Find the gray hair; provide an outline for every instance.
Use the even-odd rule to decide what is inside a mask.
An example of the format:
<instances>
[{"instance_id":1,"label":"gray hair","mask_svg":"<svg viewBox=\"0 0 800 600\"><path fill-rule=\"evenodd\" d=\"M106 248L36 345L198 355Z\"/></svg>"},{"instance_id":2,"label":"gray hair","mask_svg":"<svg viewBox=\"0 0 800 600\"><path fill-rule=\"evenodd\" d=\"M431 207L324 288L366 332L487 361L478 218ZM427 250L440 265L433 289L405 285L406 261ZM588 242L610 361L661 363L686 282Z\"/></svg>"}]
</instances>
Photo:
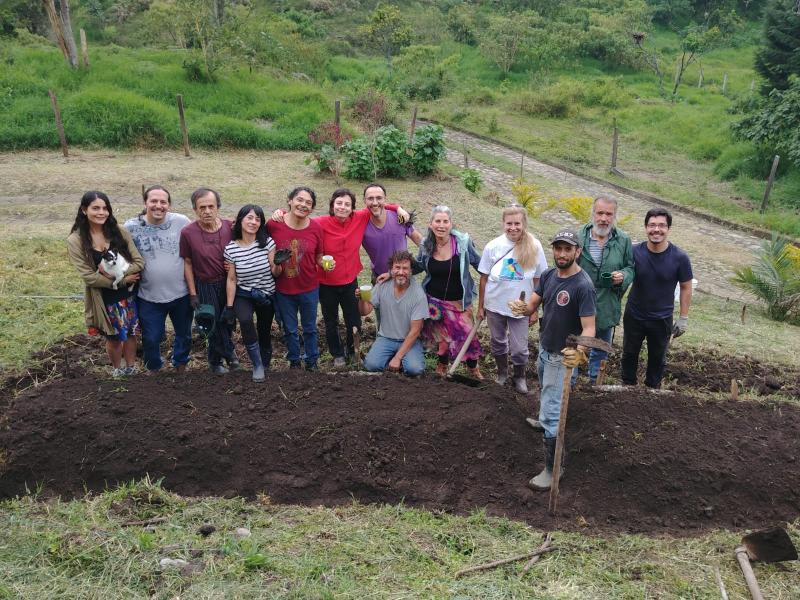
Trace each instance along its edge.
<instances>
[{"instance_id":1,"label":"gray hair","mask_svg":"<svg viewBox=\"0 0 800 600\"><path fill-rule=\"evenodd\" d=\"M423 242L423 246L428 253L432 255L435 244L435 236L431 228L429 227L425 238ZM436 214L442 213L447 214L451 222L453 221L452 212L448 206L444 205L437 205L432 208L429 224L432 221Z\"/></svg>"},{"instance_id":2,"label":"gray hair","mask_svg":"<svg viewBox=\"0 0 800 600\"><path fill-rule=\"evenodd\" d=\"M597 203L602 201L608 203L613 204L615 208L615 214L618 207L618 202L615 197L611 196L600 195L594 199L592 206L592 214L594 214L595 208Z\"/></svg>"}]
</instances>

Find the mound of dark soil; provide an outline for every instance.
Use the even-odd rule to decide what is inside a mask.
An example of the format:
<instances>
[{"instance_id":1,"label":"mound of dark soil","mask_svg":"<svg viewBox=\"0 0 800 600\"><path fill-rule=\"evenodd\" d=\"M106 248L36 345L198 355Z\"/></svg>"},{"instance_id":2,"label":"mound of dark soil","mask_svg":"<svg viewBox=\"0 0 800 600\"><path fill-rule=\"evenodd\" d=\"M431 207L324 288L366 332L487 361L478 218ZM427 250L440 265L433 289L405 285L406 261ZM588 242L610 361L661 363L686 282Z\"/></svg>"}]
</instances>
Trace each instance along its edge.
<instances>
[{"instance_id":1,"label":"mound of dark soil","mask_svg":"<svg viewBox=\"0 0 800 600\"><path fill-rule=\"evenodd\" d=\"M800 411L787 403L705 402L681 394L659 395L637 389L615 392L577 391L571 401L567 435L568 457L556 521L547 515L547 494L531 492L524 483L542 467L541 439L523 420L532 410L532 395L524 399L494 385L476 389L429 378L416 381L394 376L324 375L284 371L270 374L266 384L254 385L245 372L219 378L198 372L179 377L166 374L120 381L98 380L89 376L66 379L22 393L3 414L0 435L0 498L19 494L41 482L45 493L72 496L145 476L164 477L164 487L185 495L254 495L264 492L277 502L332 505L356 498L364 502L393 502L463 512L486 506L488 513L522 519L544 528L690 533L708 527L756 527L800 516L800 439Z\"/></svg>"}]
</instances>

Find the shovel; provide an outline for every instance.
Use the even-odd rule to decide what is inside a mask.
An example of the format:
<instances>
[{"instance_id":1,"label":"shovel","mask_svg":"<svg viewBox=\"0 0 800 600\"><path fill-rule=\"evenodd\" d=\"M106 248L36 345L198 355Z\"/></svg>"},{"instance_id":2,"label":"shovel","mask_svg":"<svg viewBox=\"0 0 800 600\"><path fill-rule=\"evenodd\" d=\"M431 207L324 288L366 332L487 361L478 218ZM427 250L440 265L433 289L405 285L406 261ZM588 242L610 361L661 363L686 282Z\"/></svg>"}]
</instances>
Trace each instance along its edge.
<instances>
[{"instance_id":1,"label":"shovel","mask_svg":"<svg viewBox=\"0 0 800 600\"><path fill-rule=\"evenodd\" d=\"M486 382L470 377L455 373L467 350L483 320L484 319L477 319L469 333L462 347L453 363L448 370L447 374L447 378L453 381L467 385L471 387L479 387Z\"/></svg>"},{"instance_id":2,"label":"shovel","mask_svg":"<svg viewBox=\"0 0 800 600\"><path fill-rule=\"evenodd\" d=\"M778 526L750 533L742 538L742 545L736 548L734 552L744 576L748 589L753 600L763 600L763 596L760 590L751 565L750 561L759 561L769 563L798 559L798 553L786 531Z\"/></svg>"}]
</instances>

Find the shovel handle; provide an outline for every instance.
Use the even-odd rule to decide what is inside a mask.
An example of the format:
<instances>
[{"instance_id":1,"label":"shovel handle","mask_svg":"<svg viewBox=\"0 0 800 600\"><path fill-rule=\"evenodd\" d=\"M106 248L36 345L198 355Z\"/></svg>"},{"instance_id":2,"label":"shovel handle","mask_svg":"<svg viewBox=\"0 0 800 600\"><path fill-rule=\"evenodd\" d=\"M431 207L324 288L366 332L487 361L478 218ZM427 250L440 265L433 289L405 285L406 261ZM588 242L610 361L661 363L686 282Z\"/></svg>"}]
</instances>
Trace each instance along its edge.
<instances>
[{"instance_id":1,"label":"shovel handle","mask_svg":"<svg viewBox=\"0 0 800 600\"><path fill-rule=\"evenodd\" d=\"M448 371L448 376L452 376L463 358L471 342L475 336L479 327L484 319L477 319L475 322L455 360Z\"/></svg>"},{"instance_id":2,"label":"shovel handle","mask_svg":"<svg viewBox=\"0 0 800 600\"><path fill-rule=\"evenodd\" d=\"M744 546L740 546L735 549L735 555L742 571L752 600L764 600L764 599L754 574L746 548Z\"/></svg>"}]
</instances>

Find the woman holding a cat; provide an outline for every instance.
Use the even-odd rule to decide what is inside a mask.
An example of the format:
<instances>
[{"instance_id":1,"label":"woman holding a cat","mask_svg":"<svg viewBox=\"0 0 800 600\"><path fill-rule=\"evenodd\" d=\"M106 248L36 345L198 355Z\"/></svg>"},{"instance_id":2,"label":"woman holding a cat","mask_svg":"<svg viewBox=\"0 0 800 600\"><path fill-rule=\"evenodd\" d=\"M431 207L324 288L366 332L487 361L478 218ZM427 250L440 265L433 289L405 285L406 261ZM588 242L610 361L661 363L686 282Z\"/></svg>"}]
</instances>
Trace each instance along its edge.
<instances>
[{"instance_id":1,"label":"woman holding a cat","mask_svg":"<svg viewBox=\"0 0 800 600\"><path fill-rule=\"evenodd\" d=\"M106 339L106 350L113 368L112 374L116 377L135 374L136 370L136 337L140 331L135 299L135 284L140 278L139 272L144 268L144 261L127 230L118 226L108 196L100 191L89 191L83 195L67 244L69 259L79 272L85 284L85 320L90 335L103 334ZM103 269L101 262L109 252L119 258L124 258L129 265L122 280L114 287L115 277ZM124 357L125 367L121 364Z\"/></svg>"}]
</instances>

